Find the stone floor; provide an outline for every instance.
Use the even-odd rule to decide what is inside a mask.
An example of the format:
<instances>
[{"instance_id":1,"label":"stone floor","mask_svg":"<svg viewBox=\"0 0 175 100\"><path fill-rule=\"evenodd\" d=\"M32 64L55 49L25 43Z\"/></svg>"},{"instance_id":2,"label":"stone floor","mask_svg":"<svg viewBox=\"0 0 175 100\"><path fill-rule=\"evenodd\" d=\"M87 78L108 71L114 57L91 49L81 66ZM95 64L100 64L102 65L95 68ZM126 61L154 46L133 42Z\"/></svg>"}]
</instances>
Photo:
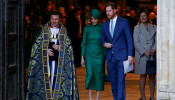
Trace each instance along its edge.
<instances>
[{"instance_id":1,"label":"stone floor","mask_svg":"<svg viewBox=\"0 0 175 100\"><path fill-rule=\"evenodd\" d=\"M126 76L125 87L126 85L126 100L139 100L140 96L139 87L139 75L135 75L134 73L128 73ZM87 90L83 87L85 87L85 81L86 69L82 67L76 67L76 71L78 84L78 88L79 92L80 100L89 100L88 95L88 90ZM105 87L104 91L102 91L100 96L100 100L113 100L111 88L110 82L105 82ZM148 78L147 78L145 90L147 100L149 100L150 97L149 92L150 94L149 89L149 82ZM93 100L95 100L96 93L97 92L93 91ZM155 96L156 98L156 94L155 92Z\"/></svg>"}]
</instances>

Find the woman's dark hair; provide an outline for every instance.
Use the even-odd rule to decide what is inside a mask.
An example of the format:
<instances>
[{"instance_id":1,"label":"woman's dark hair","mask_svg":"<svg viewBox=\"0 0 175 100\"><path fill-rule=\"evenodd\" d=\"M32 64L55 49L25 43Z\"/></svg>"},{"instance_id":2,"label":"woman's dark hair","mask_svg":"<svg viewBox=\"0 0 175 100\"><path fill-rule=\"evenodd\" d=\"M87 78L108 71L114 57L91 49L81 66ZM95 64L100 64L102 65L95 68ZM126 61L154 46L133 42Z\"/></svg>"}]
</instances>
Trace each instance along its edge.
<instances>
[{"instance_id":1,"label":"woman's dark hair","mask_svg":"<svg viewBox=\"0 0 175 100\"><path fill-rule=\"evenodd\" d=\"M138 14L138 17L140 17L140 14L144 12L148 15L147 16L149 15L148 8L142 7L144 8L141 8Z\"/></svg>"},{"instance_id":2,"label":"woman's dark hair","mask_svg":"<svg viewBox=\"0 0 175 100\"><path fill-rule=\"evenodd\" d=\"M140 17L141 13L146 13L147 17L147 22L150 23L149 16L148 8L143 8L145 7L141 8L138 14L138 17ZM139 19L138 25L139 24L141 23Z\"/></svg>"}]
</instances>

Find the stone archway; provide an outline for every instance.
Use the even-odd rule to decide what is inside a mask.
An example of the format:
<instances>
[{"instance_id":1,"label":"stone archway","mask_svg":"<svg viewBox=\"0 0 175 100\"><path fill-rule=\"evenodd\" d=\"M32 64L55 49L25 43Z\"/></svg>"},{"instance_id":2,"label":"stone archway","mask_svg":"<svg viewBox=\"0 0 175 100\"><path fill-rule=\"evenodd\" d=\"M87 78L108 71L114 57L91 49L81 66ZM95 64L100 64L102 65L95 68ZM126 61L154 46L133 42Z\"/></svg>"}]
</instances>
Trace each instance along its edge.
<instances>
[{"instance_id":1,"label":"stone archway","mask_svg":"<svg viewBox=\"0 0 175 100\"><path fill-rule=\"evenodd\" d=\"M157 18L157 100L175 100L175 0L157 0L157 5L158 9Z\"/></svg>"}]
</instances>

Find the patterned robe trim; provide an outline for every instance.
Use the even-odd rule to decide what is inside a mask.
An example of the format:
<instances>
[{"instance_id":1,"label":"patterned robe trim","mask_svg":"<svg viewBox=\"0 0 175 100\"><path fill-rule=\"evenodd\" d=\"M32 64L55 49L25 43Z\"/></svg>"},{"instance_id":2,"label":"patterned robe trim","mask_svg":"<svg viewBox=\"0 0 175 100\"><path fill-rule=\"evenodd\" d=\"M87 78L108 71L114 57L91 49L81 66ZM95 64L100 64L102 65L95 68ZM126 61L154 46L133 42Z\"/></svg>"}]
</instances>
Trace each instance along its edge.
<instances>
[{"instance_id":1,"label":"patterned robe trim","mask_svg":"<svg viewBox=\"0 0 175 100\"><path fill-rule=\"evenodd\" d=\"M49 40L51 36L50 27L49 28L50 24L51 23L49 23L45 25L42 30L43 34L42 53L43 64L44 80L45 84L46 96L47 100L56 100L59 94L60 87L61 83L61 80L62 70L64 63L65 47L66 49L64 42L65 44L65 38L66 36L65 31L66 33L64 26L63 27L61 23L59 23L59 26L62 26L58 34L58 38L60 47L59 54L58 65L57 69L56 80L55 84L54 91L49 91L51 90L50 87L50 79L48 73L48 56L47 49L48 51Z\"/></svg>"}]
</instances>

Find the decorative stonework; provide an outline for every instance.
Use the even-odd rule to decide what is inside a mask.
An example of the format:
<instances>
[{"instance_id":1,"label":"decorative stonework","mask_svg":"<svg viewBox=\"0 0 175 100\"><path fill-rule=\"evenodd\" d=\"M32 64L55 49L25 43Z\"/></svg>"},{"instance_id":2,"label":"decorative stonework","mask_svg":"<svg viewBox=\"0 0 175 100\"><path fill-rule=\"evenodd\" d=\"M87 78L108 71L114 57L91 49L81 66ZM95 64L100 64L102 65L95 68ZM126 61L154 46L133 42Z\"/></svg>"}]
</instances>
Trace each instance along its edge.
<instances>
[{"instance_id":1,"label":"decorative stonework","mask_svg":"<svg viewBox=\"0 0 175 100\"><path fill-rule=\"evenodd\" d=\"M159 97L157 97L157 100L170 100L169 92L159 92Z\"/></svg>"}]
</instances>

